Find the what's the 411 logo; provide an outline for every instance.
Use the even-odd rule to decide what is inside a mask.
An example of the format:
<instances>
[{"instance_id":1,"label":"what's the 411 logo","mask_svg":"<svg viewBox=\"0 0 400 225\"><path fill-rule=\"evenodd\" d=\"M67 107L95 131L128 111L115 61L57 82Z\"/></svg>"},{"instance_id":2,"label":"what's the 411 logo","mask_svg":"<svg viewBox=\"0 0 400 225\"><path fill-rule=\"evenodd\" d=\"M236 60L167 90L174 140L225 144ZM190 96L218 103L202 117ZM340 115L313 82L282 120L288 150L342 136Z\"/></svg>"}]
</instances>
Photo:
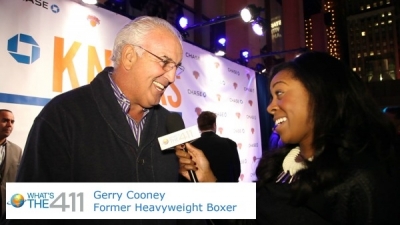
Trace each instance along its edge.
<instances>
[{"instance_id":1,"label":"what's the 411 logo","mask_svg":"<svg viewBox=\"0 0 400 225\"><path fill-rule=\"evenodd\" d=\"M64 191L55 197L54 193L28 193L27 200L20 194L16 194L12 197L10 202L7 204L12 204L14 207L19 208L23 206L23 205L28 206L31 208L60 208L64 213L68 208L73 212L78 211L83 212L84 208L84 201L83 196L84 196L82 192L78 193L72 192L67 195Z\"/></svg>"}]
</instances>

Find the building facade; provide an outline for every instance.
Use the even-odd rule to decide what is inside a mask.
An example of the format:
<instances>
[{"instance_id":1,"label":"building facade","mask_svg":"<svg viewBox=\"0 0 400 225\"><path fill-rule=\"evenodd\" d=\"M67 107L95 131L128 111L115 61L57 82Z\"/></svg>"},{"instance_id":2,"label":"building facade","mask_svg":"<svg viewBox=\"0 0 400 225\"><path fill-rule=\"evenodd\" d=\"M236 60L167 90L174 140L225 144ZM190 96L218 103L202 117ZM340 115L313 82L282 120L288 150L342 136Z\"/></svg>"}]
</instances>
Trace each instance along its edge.
<instances>
[{"instance_id":1,"label":"building facade","mask_svg":"<svg viewBox=\"0 0 400 225\"><path fill-rule=\"evenodd\" d=\"M399 30L397 18L398 18L400 1L392 0L346 0L347 25L349 58L349 63L353 70L358 74L367 82L374 82L394 80L400 79L399 56Z\"/></svg>"}]
</instances>

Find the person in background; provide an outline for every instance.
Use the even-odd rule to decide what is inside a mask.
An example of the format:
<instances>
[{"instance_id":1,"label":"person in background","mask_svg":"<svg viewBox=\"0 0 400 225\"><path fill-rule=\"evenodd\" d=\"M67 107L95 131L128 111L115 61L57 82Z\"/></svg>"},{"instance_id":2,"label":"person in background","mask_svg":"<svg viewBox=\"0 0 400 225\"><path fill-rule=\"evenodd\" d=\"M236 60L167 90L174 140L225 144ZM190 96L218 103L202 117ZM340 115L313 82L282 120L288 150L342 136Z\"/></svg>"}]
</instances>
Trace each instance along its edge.
<instances>
[{"instance_id":1,"label":"person in background","mask_svg":"<svg viewBox=\"0 0 400 225\"><path fill-rule=\"evenodd\" d=\"M7 203L6 194L6 182L14 182L16 177L17 171L20 161L22 153L22 149L17 145L13 143L7 139L11 134L13 130L15 120L12 111L5 109L0 109L0 171L1 193L1 214L3 215L6 210L6 201Z\"/></svg>"},{"instance_id":2,"label":"person in background","mask_svg":"<svg viewBox=\"0 0 400 225\"><path fill-rule=\"evenodd\" d=\"M373 101L361 79L339 60L325 53L317 52L306 52L291 61L281 64L273 68L270 74L270 85L271 101L267 109L275 121L276 131L280 136L284 146L276 151L264 155L256 169L257 181L257 220L235 220L236 224L400 224L400 196L398 192L399 182L399 159L395 157L394 150L395 131L389 121ZM181 162L180 171L183 175L189 169L195 170L199 181L214 182L216 178L201 150L186 143L188 154L180 150L181 146L176 147L176 154Z\"/></svg>"},{"instance_id":3,"label":"person in background","mask_svg":"<svg viewBox=\"0 0 400 225\"><path fill-rule=\"evenodd\" d=\"M204 111L200 113L197 119L197 124L199 129L201 133L201 137L192 142L192 145L203 150L204 153L210 163L211 168L214 172L218 182L238 182L239 177L241 172L239 155L237 149L237 144L232 140L228 138L221 137L215 133L217 128L216 121L217 116L215 113L208 111Z\"/></svg>"},{"instance_id":4,"label":"person in background","mask_svg":"<svg viewBox=\"0 0 400 225\"><path fill-rule=\"evenodd\" d=\"M179 177L178 170L179 164L173 151L161 151L157 138L167 134L166 117L170 112L159 104L161 97L165 91L175 80L175 76L185 70L181 65L183 49L180 33L169 23L161 18L144 16L136 18L122 28L117 35L114 43L112 59L114 67L107 67L94 78L89 84L56 96L45 106L36 118L29 133L16 181L21 182L178 182ZM8 220L6 224L109 224L172 225L177 224L178 220L142 220L28 220Z\"/></svg>"},{"instance_id":5,"label":"person in background","mask_svg":"<svg viewBox=\"0 0 400 225\"><path fill-rule=\"evenodd\" d=\"M397 136L398 135L400 135L400 106L393 106L389 107L385 107L383 111L387 117L391 120L396 129Z\"/></svg>"},{"instance_id":6,"label":"person in background","mask_svg":"<svg viewBox=\"0 0 400 225\"><path fill-rule=\"evenodd\" d=\"M391 106L390 107L386 107L383 111L386 116L388 117L395 127L396 131L396 151L399 156L400 154L400 106Z\"/></svg>"}]
</instances>

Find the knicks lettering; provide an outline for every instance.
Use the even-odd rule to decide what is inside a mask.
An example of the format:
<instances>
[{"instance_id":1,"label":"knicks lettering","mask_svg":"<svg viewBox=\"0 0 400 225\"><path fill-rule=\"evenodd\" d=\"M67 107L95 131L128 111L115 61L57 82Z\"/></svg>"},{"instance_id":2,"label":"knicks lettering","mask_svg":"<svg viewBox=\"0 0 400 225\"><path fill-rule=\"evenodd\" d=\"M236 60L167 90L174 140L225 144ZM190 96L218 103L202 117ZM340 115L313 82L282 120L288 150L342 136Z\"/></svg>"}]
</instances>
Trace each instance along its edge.
<instances>
[{"instance_id":1,"label":"knicks lettering","mask_svg":"<svg viewBox=\"0 0 400 225\"><path fill-rule=\"evenodd\" d=\"M167 105L167 100L168 102L168 103L171 107L176 108L180 107L182 102L182 97L180 92L176 85L173 83L169 85L169 89L170 87L172 91L175 95L175 98L172 97L174 96L168 95L166 96L165 92L163 96L162 96L160 101L162 105Z\"/></svg>"},{"instance_id":2,"label":"knicks lettering","mask_svg":"<svg viewBox=\"0 0 400 225\"><path fill-rule=\"evenodd\" d=\"M74 41L68 50L66 54L64 54L64 38L58 37L54 37L54 53L53 76L53 92L63 92L63 74L65 70L68 72L69 79L71 83L71 88L76 88L80 86L78 80L78 78L74 63L74 59L78 53L82 44L78 42ZM100 63L96 48L93 46L88 46L87 49L87 67L87 83L90 83L94 78L97 73L102 71L103 67ZM110 61L111 51L109 50L104 50L104 56L103 61L106 66L111 66L111 59Z\"/></svg>"},{"instance_id":3,"label":"knicks lettering","mask_svg":"<svg viewBox=\"0 0 400 225\"><path fill-rule=\"evenodd\" d=\"M246 164L247 163L247 159L241 159L240 162L242 164Z\"/></svg>"}]
</instances>

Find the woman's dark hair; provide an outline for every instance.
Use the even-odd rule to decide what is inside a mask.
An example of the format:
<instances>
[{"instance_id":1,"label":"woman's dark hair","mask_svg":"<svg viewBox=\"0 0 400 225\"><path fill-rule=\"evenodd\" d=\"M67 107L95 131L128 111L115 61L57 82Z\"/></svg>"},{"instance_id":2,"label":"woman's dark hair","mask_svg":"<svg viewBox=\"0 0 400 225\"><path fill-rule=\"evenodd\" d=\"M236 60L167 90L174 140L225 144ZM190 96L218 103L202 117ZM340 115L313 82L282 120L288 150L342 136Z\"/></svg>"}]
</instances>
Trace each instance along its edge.
<instances>
[{"instance_id":1,"label":"woman's dark hair","mask_svg":"<svg viewBox=\"0 0 400 225\"><path fill-rule=\"evenodd\" d=\"M367 156L375 161L388 159L393 149L393 142L395 133L393 127L374 102L361 78L350 70L344 63L326 53L318 52L307 52L288 62L276 66L271 70L269 81L279 72L285 70L291 71L294 78L301 82L309 93L310 114L314 123L313 133L314 137L312 145L315 151L313 161L307 163L307 170L298 171L300 178L293 186L293 198L295 202L299 202L307 198L310 194L323 190L338 181L348 172L350 167L356 165L359 158ZM281 164L284 157L295 145L288 145L278 151L271 154L264 155L256 171L259 187L274 179L282 169Z\"/></svg>"}]
</instances>

